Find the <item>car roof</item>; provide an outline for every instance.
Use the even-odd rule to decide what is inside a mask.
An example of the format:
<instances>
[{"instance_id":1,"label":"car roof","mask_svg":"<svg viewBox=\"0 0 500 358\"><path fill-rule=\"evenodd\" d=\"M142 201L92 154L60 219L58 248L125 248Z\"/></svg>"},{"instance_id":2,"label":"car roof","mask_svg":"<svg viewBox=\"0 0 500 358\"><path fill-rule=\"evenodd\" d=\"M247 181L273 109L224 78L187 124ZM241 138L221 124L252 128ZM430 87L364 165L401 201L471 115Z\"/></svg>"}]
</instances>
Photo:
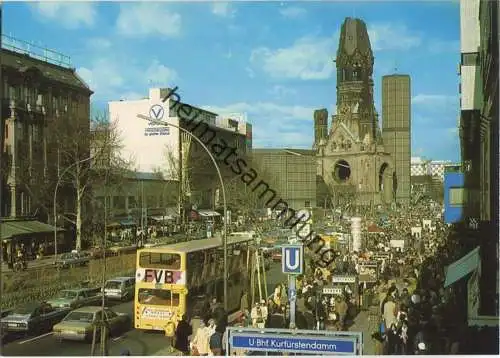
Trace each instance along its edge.
<instances>
[{"instance_id":1,"label":"car roof","mask_svg":"<svg viewBox=\"0 0 500 358\"><path fill-rule=\"evenodd\" d=\"M132 276L130 277L117 277L107 280L108 281L125 281L130 279L134 279L136 278Z\"/></svg>"},{"instance_id":2,"label":"car roof","mask_svg":"<svg viewBox=\"0 0 500 358\"><path fill-rule=\"evenodd\" d=\"M85 306L74 310L72 312L92 313L95 313L101 310L103 308L100 306ZM108 307L105 307L105 309L108 309Z\"/></svg>"}]
</instances>

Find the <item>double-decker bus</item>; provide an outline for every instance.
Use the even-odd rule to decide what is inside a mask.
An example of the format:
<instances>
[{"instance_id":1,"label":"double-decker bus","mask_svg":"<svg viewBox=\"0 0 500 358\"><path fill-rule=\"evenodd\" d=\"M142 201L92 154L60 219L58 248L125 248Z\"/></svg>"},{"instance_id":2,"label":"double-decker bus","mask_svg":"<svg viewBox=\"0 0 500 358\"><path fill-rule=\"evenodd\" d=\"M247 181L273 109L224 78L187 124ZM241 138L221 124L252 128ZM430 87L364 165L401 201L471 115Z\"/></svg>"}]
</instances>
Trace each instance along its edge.
<instances>
[{"instance_id":1,"label":"double-decker bus","mask_svg":"<svg viewBox=\"0 0 500 358\"><path fill-rule=\"evenodd\" d=\"M184 313L191 317L199 315L205 310L210 299L214 297L223 303L224 287L223 282L224 260L222 239L218 238L195 240L168 245L141 249L137 253L134 319L136 329L164 331L167 336L172 336L179 321ZM248 289L249 274L251 270L249 258L254 247L255 238L248 236L230 236L227 239L228 273L228 312L239 309L241 298L244 290Z\"/></svg>"}]
</instances>

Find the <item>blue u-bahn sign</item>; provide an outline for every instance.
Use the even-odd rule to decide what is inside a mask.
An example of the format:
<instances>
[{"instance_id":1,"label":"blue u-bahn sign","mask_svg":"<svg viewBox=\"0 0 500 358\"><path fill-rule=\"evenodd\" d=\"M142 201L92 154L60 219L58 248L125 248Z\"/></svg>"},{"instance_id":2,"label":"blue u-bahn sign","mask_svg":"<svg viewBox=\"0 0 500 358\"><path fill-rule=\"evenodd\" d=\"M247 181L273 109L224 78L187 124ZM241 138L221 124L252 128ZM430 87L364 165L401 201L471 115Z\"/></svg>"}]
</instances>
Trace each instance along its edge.
<instances>
[{"instance_id":1,"label":"blue u-bahn sign","mask_svg":"<svg viewBox=\"0 0 500 358\"><path fill-rule=\"evenodd\" d=\"M289 353L324 355L362 355L362 333L358 332L311 331L307 330L273 329L240 328L232 327L228 329L228 346L226 352L230 353L235 352L241 354L238 350L242 350L248 352L278 352L282 354Z\"/></svg>"}]
</instances>

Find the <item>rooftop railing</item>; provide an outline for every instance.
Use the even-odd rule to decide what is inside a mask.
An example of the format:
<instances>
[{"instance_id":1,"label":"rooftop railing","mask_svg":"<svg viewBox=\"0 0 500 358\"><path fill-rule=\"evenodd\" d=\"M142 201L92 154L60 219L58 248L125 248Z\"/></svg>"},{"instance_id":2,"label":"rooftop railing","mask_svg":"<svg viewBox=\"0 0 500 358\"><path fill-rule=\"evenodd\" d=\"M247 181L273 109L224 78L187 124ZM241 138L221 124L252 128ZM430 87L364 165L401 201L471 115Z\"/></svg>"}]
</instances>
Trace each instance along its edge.
<instances>
[{"instance_id":1,"label":"rooftop railing","mask_svg":"<svg viewBox=\"0 0 500 358\"><path fill-rule=\"evenodd\" d=\"M70 57L63 54L35 44L6 35L2 35L1 42L1 47L8 50L22 54L24 54L36 59L49 63L63 67L68 68L72 68L71 63Z\"/></svg>"}]
</instances>

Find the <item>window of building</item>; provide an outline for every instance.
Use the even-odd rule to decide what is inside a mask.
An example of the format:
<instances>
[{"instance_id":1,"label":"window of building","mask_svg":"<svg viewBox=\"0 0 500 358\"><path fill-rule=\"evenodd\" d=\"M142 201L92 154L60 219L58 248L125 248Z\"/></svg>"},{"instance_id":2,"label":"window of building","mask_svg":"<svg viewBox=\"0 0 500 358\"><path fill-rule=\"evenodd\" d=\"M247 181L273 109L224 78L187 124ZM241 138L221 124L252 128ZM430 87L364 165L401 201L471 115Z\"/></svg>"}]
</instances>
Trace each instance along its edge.
<instances>
[{"instance_id":1,"label":"window of building","mask_svg":"<svg viewBox=\"0 0 500 358\"><path fill-rule=\"evenodd\" d=\"M5 124L4 133L5 133L4 136L5 134L5 139L8 139L9 129L9 128L8 124Z\"/></svg>"},{"instance_id":2,"label":"window of building","mask_svg":"<svg viewBox=\"0 0 500 358\"><path fill-rule=\"evenodd\" d=\"M475 53L462 53L461 56L461 64L464 66L474 66L479 64L479 55L476 51Z\"/></svg>"},{"instance_id":3,"label":"window of building","mask_svg":"<svg viewBox=\"0 0 500 358\"><path fill-rule=\"evenodd\" d=\"M454 206L463 206L465 202L465 189L462 187L453 187L449 189L449 205Z\"/></svg>"},{"instance_id":4,"label":"window of building","mask_svg":"<svg viewBox=\"0 0 500 358\"><path fill-rule=\"evenodd\" d=\"M305 204L304 204L306 208L307 208L311 207L310 202L311 201L305 201Z\"/></svg>"}]
</instances>

